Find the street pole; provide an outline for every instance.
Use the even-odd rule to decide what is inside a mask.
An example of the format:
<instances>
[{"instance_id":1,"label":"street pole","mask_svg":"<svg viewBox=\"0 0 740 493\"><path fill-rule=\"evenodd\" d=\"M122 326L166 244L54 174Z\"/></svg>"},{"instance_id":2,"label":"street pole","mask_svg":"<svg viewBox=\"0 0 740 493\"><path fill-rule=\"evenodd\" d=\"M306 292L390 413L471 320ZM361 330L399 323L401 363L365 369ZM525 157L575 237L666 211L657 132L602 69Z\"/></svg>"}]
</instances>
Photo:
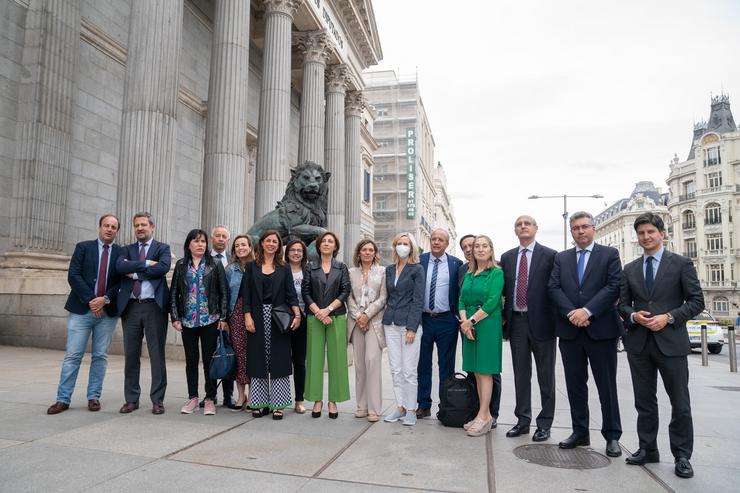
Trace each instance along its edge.
<instances>
[{"instance_id":1,"label":"street pole","mask_svg":"<svg viewBox=\"0 0 740 493\"><path fill-rule=\"evenodd\" d=\"M567 250L568 236L568 219L567 202L567 198L603 198L603 195L598 194L590 195L570 195L564 194L560 195L550 195L546 196L532 195L527 198L532 199L563 198L563 250Z\"/></svg>"}]
</instances>

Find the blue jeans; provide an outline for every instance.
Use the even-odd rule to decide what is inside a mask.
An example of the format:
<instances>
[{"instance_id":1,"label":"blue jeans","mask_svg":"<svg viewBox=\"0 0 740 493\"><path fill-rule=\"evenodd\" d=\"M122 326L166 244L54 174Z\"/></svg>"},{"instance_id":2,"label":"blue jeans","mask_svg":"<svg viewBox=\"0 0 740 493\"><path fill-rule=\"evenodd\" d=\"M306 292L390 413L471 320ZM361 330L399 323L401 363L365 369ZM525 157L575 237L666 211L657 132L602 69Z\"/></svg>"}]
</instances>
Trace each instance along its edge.
<instances>
[{"instance_id":1,"label":"blue jeans","mask_svg":"<svg viewBox=\"0 0 740 493\"><path fill-rule=\"evenodd\" d=\"M87 400L100 399L107 365L107 357L109 348L116 325L118 319L104 315L100 318L96 318L90 310L89 312L83 315L70 313L68 318L66 351L61 370L60 380L57 392L57 401L69 404L74 390L81 362L84 355L88 340L92 335L91 360L87 392Z\"/></svg>"}]
</instances>

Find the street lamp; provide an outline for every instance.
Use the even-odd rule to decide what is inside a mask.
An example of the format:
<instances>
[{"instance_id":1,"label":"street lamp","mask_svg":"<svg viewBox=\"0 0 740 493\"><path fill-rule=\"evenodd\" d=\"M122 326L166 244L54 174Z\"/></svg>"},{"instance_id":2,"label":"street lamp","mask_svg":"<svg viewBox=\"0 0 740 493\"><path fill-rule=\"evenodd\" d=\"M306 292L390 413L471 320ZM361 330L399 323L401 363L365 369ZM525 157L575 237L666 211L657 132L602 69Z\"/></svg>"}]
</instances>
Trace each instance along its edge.
<instances>
[{"instance_id":1,"label":"street lamp","mask_svg":"<svg viewBox=\"0 0 740 493\"><path fill-rule=\"evenodd\" d=\"M603 195L598 194L590 195L568 195L565 194L561 195L549 195L545 196L537 195L532 195L527 198L530 199L538 199L563 198L563 215L562 213L563 221L564 249L567 249L567 239L568 223L567 200L569 198L603 198Z\"/></svg>"}]
</instances>

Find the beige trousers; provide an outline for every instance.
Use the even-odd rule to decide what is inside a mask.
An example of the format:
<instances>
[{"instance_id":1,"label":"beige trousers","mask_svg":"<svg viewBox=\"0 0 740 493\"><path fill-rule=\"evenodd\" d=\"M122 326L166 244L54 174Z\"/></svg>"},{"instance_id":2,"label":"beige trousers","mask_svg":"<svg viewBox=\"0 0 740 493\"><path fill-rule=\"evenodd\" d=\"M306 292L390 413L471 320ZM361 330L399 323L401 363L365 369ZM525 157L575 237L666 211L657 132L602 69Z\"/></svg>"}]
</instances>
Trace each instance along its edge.
<instances>
[{"instance_id":1,"label":"beige trousers","mask_svg":"<svg viewBox=\"0 0 740 493\"><path fill-rule=\"evenodd\" d=\"M363 333L359 327L355 327L352 333L351 342L353 347L356 385L357 410L367 410L369 414L381 415L382 407L382 349L379 344L377 336L372 328Z\"/></svg>"}]
</instances>

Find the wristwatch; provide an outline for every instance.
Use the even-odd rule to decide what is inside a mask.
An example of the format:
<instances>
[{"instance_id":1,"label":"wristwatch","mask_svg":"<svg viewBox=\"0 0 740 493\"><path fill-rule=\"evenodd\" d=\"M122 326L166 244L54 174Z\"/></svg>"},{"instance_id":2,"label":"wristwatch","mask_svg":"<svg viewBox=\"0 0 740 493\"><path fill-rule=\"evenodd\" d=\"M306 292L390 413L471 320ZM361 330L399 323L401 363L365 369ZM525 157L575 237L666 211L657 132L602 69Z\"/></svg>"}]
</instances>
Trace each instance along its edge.
<instances>
[{"instance_id":1,"label":"wristwatch","mask_svg":"<svg viewBox=\"0 0 740 493\"><path fill-rule=\"evenodd\" d=\"M672 324L676 321L675 320L673 316L669 311L668 313L666 313L668 323L671 324Z\"/></svg>"},{"instance_id":2,"label":"wristwatch","mask_svg":"<svg viewBox=\"0 0 740 493\"><path fill-rule=\"evenodd\" d=\"M110 300L108 296L106 296L108 295L104 296L104 304L106 305L110 304Z\"/></svg>"},{"instance_id":3,"label":"wristwatch","mask_svg":"<svg viewBox=\"0 0 740 493\"><path fill-rule=\"evenodd\" d=\"M472 325L474 326L479 322L474 318L472 317L469 319Z\"/></svg>"}]
</instances>

